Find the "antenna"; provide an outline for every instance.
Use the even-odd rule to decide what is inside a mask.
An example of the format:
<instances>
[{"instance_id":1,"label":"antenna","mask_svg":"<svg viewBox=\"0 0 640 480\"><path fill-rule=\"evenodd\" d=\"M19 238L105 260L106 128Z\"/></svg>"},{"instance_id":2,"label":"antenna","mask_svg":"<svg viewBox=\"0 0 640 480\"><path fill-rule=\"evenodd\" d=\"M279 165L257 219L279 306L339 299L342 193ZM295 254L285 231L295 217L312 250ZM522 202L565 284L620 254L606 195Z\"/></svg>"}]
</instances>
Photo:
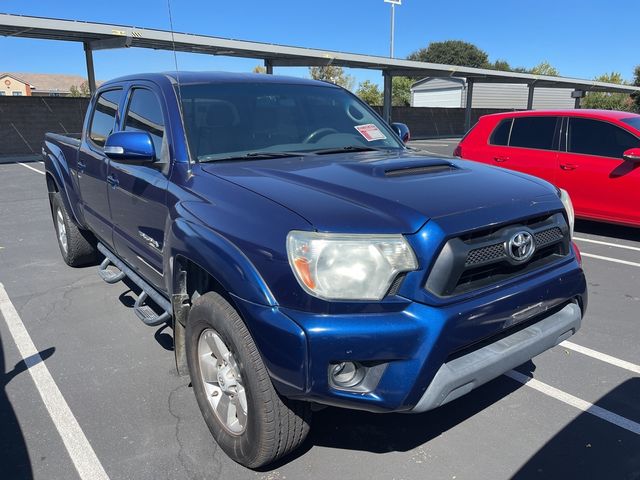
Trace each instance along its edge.
<instances>
[{"instance_id":1,"label":"antenna","mask_svg":"<svg viewBox=\"0 0 640 480\"><path fill-rule=\"evenodd\" d=\"M172 47L173 51L174 61L178 91L179 108L182 110L182 104L181 87L180 82L179 73L175 43L174 30L172 16L171 4L171 0L167 0L167 5L170 24L171 37L172 41Z\"/></svg>"}]
</instances>

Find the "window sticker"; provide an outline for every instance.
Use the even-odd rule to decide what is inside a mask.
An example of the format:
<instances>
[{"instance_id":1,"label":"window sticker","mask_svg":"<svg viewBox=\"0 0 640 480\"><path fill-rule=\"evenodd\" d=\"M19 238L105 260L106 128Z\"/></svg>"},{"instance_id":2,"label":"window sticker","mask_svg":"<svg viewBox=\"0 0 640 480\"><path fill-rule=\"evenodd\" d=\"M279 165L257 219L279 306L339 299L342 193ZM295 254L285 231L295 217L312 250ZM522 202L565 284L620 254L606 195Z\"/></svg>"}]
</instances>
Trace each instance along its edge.
<instances>
[{"instance_id":1,"label":"window sticker","mask_svg":"<svg viewBox=\"0 0 640 480\"><path fill-rule=\"evenodd\" d=\"M367 141L383 140L387 138L383 133L376 125L372 124L366 124L364 125L358 125L354 127Z\"/></svg>"}]
</instances>

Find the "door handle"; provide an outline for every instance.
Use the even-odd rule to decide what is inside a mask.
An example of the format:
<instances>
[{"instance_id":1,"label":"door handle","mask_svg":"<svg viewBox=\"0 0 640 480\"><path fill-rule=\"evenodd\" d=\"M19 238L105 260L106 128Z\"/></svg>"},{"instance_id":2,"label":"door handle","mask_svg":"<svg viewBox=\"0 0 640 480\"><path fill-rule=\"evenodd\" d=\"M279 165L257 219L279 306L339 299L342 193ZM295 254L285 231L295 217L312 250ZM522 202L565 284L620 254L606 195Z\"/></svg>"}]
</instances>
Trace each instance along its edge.
<instances>
[{"instance_id":1,"label":"door handle","mask_svg":"<svg viewBox=\"0 0 640 480\"><path fill-rule=\"evenodd\" d=\"M571 164L563 163L564 164L560 164L561 169L568 171L577 169L579 165L575 164Z\"/></svg>"},{"instance_id":2,"label":"door handle","mask_svg":"<svg viewBox=\"0 0 640 480\"><path fill-rule=\"evenodd\" d=\"M495 158L494 156L494 161L500 163L501 163L505 162L509 160L509 157L501 156L496 156Z\"/></svg>"},{"instance_id":3,"label":"door handle","mask_svg":"<svg viewBox=\"0 0 640 480\"><path fill-rule=\"evenodd\" d=\"M112 174L111 174L107 176L106 180L109 185L114 189L118 188L119 182L116 177Z\"/></svg>"},{"instance_id":4,"label":"door handle","mask_svg":"<svg viewBox=\"0 0 640 480\"><path fill-rule=\"evenodd\" d=\"M79 173L83 173L86 168L86 164L80 160L78 160L77 163L77 169Z\"/></svg>"}]
</instances>

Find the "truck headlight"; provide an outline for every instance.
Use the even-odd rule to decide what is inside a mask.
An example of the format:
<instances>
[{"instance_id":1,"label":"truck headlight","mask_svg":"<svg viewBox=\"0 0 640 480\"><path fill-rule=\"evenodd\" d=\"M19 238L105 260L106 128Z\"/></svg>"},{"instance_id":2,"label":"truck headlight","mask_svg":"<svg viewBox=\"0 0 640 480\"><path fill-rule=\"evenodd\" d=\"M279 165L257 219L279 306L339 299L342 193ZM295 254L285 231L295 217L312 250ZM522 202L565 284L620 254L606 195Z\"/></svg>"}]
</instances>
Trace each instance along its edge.
<instances>
[{"instance_id":1,"label":"truck headlight","mask_svg":"<svg viewBox=\"0 0 640 480\"><path fill-rule=\"evenodd\" d=\"M571 238L573 238L575 219L575 214L571 199L567 191L563 189L558 189L558 193L561 200L563 204L567 214L569 225Z\"/></svg>"},{"instance_id":2,"label":"truck headlight","mask_svg":"<svg viewBox=\"0 0 640 480\"><path fill-rule=\"evenodd\" d=\"M288 259L296 278L303 289L313 296L328 300L380 300L385 296L393 281L399 273L414 270L418 267L415 254L406 240L402 235L331 234L301 231L291 231L287 237L287 249Z\"/></svg>"}]
</instances>

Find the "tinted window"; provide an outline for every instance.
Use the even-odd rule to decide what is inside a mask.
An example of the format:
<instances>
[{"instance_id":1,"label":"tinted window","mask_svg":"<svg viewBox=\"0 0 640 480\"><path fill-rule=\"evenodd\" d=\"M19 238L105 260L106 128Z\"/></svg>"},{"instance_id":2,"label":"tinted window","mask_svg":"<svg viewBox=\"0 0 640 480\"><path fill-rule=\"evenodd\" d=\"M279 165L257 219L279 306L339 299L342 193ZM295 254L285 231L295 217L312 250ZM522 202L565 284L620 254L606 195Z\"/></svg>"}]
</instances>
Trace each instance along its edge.
<instances>
[{"instance_id":1,"label":"tinted window","mask_svg":"<svg viewBox=\"0 0 640 480\"><path fill-rule=\"evenodd\" d=\"M507 119L501 121L493 132L490 139L490 143L494 145L507 145L509 140L509 136L511 128L512 123L512 119Z\"/></svg>"},{"instance_id":2,"label":"tinted window","mask_svg":"<svg viewBox=\"0 0 640 480\"><path fill-rule=\"evenodd\" d=\"M110 90L100 94L96 102L96 106L93 115L89 135L91 140L98 146L103 147L108 136L113 132L118 106L122 92L122 90Z\"/></svg>"},{"instance_id":3,"label":"tinted window","mask_svg":"<svg viewBox=\"0 0 640 480\"><path fill-rule=\"evenodd\" d=\"M155 94L149 90L145 89L135 89L132 94L125 120L124 131L138 131L150 133L154 145L157 157L161 155L165 130L161 106Z\"/></svg>"},{"instance_id":4,"label":"tinted window","mask_svg":"<svg viewBox=\"0 0 640 480\"><path fill-rule=\"evenodd\" d=\"M618 158L622 158L624 150L640 146L640 140L631 134L620 128L610 123L595 120L580 118L570 118L569 123L569 138L567 151L576 153Z\"/></svg>"},{"instance_id":5,"label":"tinted window","mask_svg":"<svg viewBox=\"0 0 640 480\"><path fill-rule=\"evenodd\" d=\"M556 127L557 117L539 117L521 117L515 118L512 126L509 145L519 147L550 150L553 149L553 143Z\"/></svg>"}]
</instances>

